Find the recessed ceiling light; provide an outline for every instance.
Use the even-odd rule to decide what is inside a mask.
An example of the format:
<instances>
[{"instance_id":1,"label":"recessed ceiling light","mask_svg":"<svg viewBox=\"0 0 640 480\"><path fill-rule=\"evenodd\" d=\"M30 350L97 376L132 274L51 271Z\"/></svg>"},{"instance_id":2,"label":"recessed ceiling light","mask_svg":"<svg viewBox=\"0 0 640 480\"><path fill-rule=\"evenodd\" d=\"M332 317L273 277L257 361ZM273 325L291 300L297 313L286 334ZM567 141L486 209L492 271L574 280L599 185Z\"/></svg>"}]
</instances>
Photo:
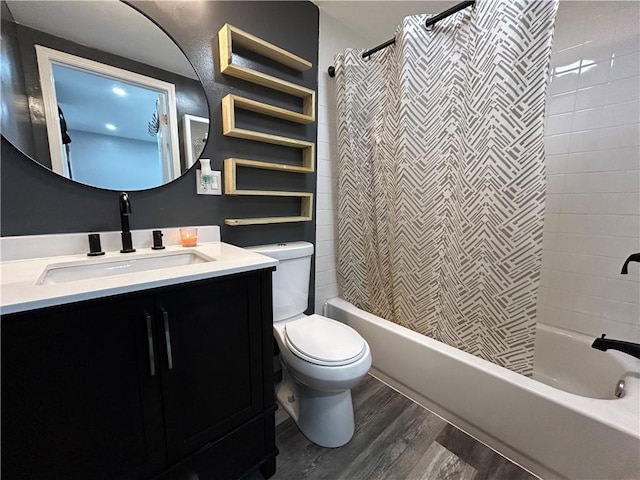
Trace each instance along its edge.
<instances>
[{"instance_id":1,"label":"recessed ceiling light","mask_svg":"<svg viewBox=\"0 0 640 480\"><path fill-rule=\"evenodd\" d=\"M116 87L118 86L112 88L112 92L115 94L119 96L124 96L128 93L125 90L120 87Z\"/></svg>"},{"instance_id":2,"label":"recessed ceiling light","mask_svg":"<svg viewBox=\"0 0 640 480\"><path fill-rule=\"evenodd\" d=\"M106 126L105 127L109 130L113 131L117 129L118 128L114 125L109 123L104 125Z\"/></svg>"}]
</instances>

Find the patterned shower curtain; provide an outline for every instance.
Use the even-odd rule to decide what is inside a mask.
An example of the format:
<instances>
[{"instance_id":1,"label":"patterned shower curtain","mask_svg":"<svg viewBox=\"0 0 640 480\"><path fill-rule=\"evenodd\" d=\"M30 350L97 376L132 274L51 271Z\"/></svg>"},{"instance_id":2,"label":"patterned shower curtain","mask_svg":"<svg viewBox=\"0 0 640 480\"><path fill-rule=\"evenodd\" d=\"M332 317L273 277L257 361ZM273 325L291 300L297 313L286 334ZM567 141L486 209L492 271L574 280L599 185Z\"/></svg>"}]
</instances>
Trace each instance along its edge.
<instances>
[{"instance_id":1,"label":"patterned shower curtain","mask_svg":"<svg viewBox=\"0 0 640 480\"><path fill-rule=\"evenodd\" d=\"M338 167L338 280L344 298L363 309L524 375L532 374L537 291L540 276L545 188L543 132L546 87L557 0L478 0L474 9L466 9L436 24L431 31L424 28L425 15L406 17L396 33L396 44L363 60L360 51L351 49L336 57L339 156Z\"/></svg>"}]
</instances>

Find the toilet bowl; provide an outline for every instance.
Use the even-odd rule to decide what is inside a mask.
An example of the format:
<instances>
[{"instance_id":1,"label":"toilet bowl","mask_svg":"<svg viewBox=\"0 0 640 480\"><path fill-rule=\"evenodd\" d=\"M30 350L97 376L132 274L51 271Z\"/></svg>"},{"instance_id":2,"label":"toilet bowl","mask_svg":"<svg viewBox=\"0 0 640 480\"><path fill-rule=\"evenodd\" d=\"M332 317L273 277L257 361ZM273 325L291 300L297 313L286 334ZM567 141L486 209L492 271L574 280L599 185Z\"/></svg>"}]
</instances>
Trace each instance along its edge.
<instances>
[{"instance_id":1,"label":"toilet bowl","mask_svg":"<svg viewBox=\"0 0 640 480\"><path fill-rule=\"evenodd\" d=\"M276 388L276 396L280 404L296 423L308 439L322 447L338 447L344 445L352 438L355 428L351 394L351 390L367 373L371 365L371 356L368 344L351 328L339 322L317 315L289 321L284 325L274 325L274 335L279 346L283 371L283 378ZM321 338L315 337L311 343L317 343L313 351L307 343L301 348L291 340L292 327L306 327L295 329L299 339L308 327ZM332 336L334 341L347 343L342 355L338 354L339 349L329 348L332 354L322 354L322 348ZM344 327L352 332L344 331L337 327ZM304 324L313 322L312 328Z\"/></svg>"},{"instance_id":2,"label":"toilet bowl","mask_svg":"<svg viewBox=\"0 0 640 480\"><path fill-rule=\"evenodd\" d=\"M279 348L283 375L282 380L276 387L276 397L278 401L308 439L322 447L338 447L347 443L352 437L355 429L351 389L365 376L371 365L371 353L367 342L352 328L342 323L316 314L307 316L302 313L307 308L309 278L313 245L306 242L295 242L287 244L265 245L249 249L280 260L277 269L273 276L274 336Z\"/></svg>"}]
</instances>

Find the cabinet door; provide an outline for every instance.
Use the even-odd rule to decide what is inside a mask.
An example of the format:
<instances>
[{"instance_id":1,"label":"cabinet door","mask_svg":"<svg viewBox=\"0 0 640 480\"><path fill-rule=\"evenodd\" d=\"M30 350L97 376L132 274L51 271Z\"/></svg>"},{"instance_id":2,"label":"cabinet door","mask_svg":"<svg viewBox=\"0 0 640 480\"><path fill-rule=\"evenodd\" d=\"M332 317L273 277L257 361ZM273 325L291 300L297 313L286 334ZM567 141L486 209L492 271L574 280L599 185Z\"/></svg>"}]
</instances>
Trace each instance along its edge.
<instances>
[{"instance_id":1,"label":"cabinet door","mask_svg":"<svg viewBox=\"0 0 640 480\"><path fill-rule=\"evenodd\" d=\"M79 479L126 479L147 478L160 472L167 465L162 427L162 409L158 371L152 376L147 324L146 312L152 314L152 301L139 298L94 301L6 316L2 320L2 477L8 479Z\"/></svg>"},{"instance_id":2,"label":"cabinet door","mask_svg":"<svg viewBox=\"0 0 640 480\"><path fill-rule=\"evenodd\" d=\"M165 410L168 456L170 464L193 452L261 412L262 408L262 384L260 279L259 274L224 280L212 281L169 291L156 296L159 337L165 343L161 348L163 365L161 377Z\"/></svg>"}]
</instances>

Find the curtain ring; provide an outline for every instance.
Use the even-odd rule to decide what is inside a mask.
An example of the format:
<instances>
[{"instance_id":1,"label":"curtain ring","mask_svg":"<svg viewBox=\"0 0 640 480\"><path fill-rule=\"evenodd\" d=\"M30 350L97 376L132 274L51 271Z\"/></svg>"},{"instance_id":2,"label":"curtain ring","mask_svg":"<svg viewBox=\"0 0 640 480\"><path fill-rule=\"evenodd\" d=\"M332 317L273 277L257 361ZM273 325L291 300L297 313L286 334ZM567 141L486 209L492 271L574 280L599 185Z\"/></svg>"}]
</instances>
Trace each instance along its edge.
<instances>
[{"instance_id":1,"label":"curtain ring","mask_svg":"<svg viewBox=\"0 0 640 480\"><path fill-rule=\"evenodd\" d=\"M428 31L433 31L434 29L435 24L429 25L431 26L426 26L426 21L428 21L431 17L432 19L432 15L429 15L425 21L425 30Z\"/></svg>"}]
</instances>

